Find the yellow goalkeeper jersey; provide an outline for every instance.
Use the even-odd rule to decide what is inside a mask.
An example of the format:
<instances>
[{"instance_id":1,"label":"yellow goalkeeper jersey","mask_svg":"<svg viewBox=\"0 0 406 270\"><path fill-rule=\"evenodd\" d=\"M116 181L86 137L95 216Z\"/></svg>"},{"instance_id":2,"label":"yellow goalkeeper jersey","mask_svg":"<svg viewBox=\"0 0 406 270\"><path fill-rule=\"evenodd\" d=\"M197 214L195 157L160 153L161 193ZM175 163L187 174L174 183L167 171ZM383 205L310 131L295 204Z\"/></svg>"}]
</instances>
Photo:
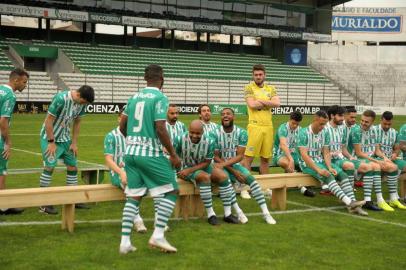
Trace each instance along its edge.
<instances>
[{"instance_id":1,"label":"yellow goalkeeper jersey","mask_svg":"<svg viewBox=\"0 0 406 270\"><path fill-rule=\"evenodd\" d=\"M249 98L253 98L256 100L271 100L269 99L278 94L275 87L264 83L262 88L258 86L253 82L245 86L244 93L245 99ZM260 110L256 109L252 109L247 106L249 119L249 124L264 125L272 125L272 114L271 109L264 109Z\"/></svg>"}]
</instances>

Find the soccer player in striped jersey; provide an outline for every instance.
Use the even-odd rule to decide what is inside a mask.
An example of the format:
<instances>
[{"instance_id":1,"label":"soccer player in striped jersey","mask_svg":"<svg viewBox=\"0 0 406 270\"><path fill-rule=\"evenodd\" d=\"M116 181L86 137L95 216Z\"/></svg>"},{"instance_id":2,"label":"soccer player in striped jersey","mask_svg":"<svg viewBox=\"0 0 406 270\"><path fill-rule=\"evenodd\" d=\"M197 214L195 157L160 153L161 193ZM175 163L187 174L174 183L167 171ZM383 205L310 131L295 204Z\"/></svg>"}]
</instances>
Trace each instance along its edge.
<instances>
[{"instance_id":1,"label":"soccer player in striped jersey","mask_svg":"<svg viewBox=\"0 0 406 270\"><path fill-rule=\"evenodd\" d=\"M0 190L5 189L6 187L6 178L8 165L8 161L10 157L11 147L11 139L10 135L9 128L11 122L11 118L16 101L16 97L14 93L16 91L22 92L25 88L28 82L29 74L25 70L17 68L10 72L9 77L8 83L0 86L0 154ZM10 208L6 209L0 209L0 214L3 215L18 214L22 213L25 209L17 208Z\"/></svg>"},{"instance_id":2,"label":"soccer player in striped jersey","mask_svg":"<svg viewBox=\"0 0 406 270\"><path fill-rule=\"evenodd\" d=\"M219 125L213 122L211 122L211 110L208 104L203 104L199 106L198 110L199 118L201 121L203 126L204 132L209 134L213 135L215 132L219 127Z\"/></svg>"},{"instance_id":3,"label":"soccer player in striped jersey","mask_svg":"<svg viewBox=\"0 0 406 270\"><path fill-rule=\"evenodd\" d=\"M355 200L355 196L353 191L354 177L356 169L367 177L371 178L373 174L371 167L367 164L361 162L353 157L347 160L346 156L349 156L348 152L344 154L346 150L346 140L347 138L344 134L343 122L345 109L340 106L334 105L328 108L328 115L330 120L327 124L325 129L329 137L329 147L332 166L337 173L336 177L344 192L353 200ZM352 213L366 216L369 214L360 208L356 208Z\"/></svg>"},{"instance_id":4,"label":"soccer player in striped jersey","mask_svg":"<svg viewBox=\"0 0 406 270\"><path fill-rule=\"evenodd\" d=\"M300 130L298 146L300 154L299 164L303 173L308 174L312 176L323 184L324 183L328 185L328 187L332 193L347 205L349 211L353 211L362 206L365 202L351 199L351 194L345 192L348 190L342 190L340 186L337 183L335 177L337 173L331 165L331 161L329 147L329 142L330 144L328 133L323 130L328 121L328 116L326 112L322 111L318 111L314 116L313 121L309 126Z\"/></svg>"},{"instance_id":5,"label":"soccer player in striped jersey","mask_svg":"<svg viewBox=\"0 0 406 270\"><path fill-rule=\"evenodd\" d=\"M406 173L406 161L397 158L400 153L399 140L397 132L394 128L391 128L392 124L393 116L392 112L386 111L381 115L381 121L379 125L375 126L376 131L380 148L384 155L384 160L386 160L386 164L380 164L382 171L387 174L387 183L389 191L390 196L390 200L389 205L394 208L406 209L406 207L399 201L398 188L398 180L400 173Z\"/></svg>"},{"instance_id":6,"label":"soccer player in striped jersey","mask_svg":"<svg viewBox=\"0 0 406 270\"><path fill-rule=\"evenodd\" d=\"M126 150L125 138L118 126L105 136L104 143L104 149L105 161L106 165L110 170L110 175L111 183L115 186L123 190L127 184L127 176L124 167L125 165L124 160L125 148ZM139 214L134 217L134 226L137 232L141 233L145 233L147 230L140 215ZM118 123L120 121L124 108L120 110L118 117Z\"/></svg>"},{"instance_id":7,"label":"soccer player in striped jersey","mask_svg":"<svg viewBox=\"0 0 406 270\"><path fill-rule=\"evenodd\" d=\"M78 90L64 91L55 95L48 109L48 112L40 133L40 140L44 169L40 177L40 187L49 187L53 171L58 159L62 159L67 168L67 186L78 185L77 170L77 158L78 151L77 142L79 134L81 117L85 115L85 111L86 105L94 102L94 92L93 88L87 85L83 85ZM48 214L57 214L56 209L52 206L40 206L40 212ZM88 208L85 204L76 204L75 208ZM71 125L73 125L72 139L71 136Z\"/></svg>"},{"instance_id":8,"label":"soccer player in striped jersey","mask_svg":"<svg viewBox=\"0 0 406 270\"><path fill-rule=\"evenodd\" d=\"M224 171L232 182L238 182L249 185L253 196L261 209L265 220L269 224L276 224L276 222L270 214L266 204L266 201L259 185L255 179L246 168L239 163L243 158L248 137L246 130L234 125L234 111L230 108L224 108L221 112L221 120L222 126L217 130L215 156L214 157L215 162L214 166ZM235 193L234 192L232 204L237 213L237 217L241 223L246 223L248 220L236 203Z\"/></svg>"},{"instance_id":9,"label":"soccer player in striped jersey","mask_svg":"<svg viewBox=\"0 0 406 270\"><path fill-rule=\"evenodd\" d=\"M403 124L400 129L399 132L399 138L400 148L402 153L403 159L404 160L406 161L406 124Z\"/></svg>"},{"instance_id":10,"label":"soccer player in striped jersey","mask_svg":"<svg viewBox=\"0 0 406 270\"><path fill-rule=\"evenodd\" d=\"M351 132L351 139L354 146L354 150L357 157L360 160L371 165L373 171L373 175L372 179L364 178L364 198L366 202L363 208L376 211L382 210L389 211L395 211L392 207L387 204L383 198L381 186L381 170L385 172L392 172L393 168L390 163L390 159L386 158L380 149L379 141L376 130L373 125L376 115L372 110L365 110L361 117L361 126L354 128ZM371 199L371 194L374 187L377 199L378 207L374 205Z\"/></svg>"},{"instance_id":11,"label":"soccer player in striped jersey","mask_svg":"<svg viewBox=\"0 0 406 270\"><path fill-rule=\"evenodd\" d=\"M209 224L214 225L219 225L217 217L212 206L211 182L218 183L220 196L224 207L224 221L228 223L239 224L238 220L231 212L231 204L234 191L226 174L221 170L211 165L213 158L215 145L215 141L213 137L203 131L203 125L200 120L193 120L189 127L189 131L179 136L175 139L174 144L176 151L182 159L182 169L177 174L179 178L195 183L199 189L201 198L206 209Z\"/></svg>"},{"instance_id":12,"label":"soccer player in striped jersey","mask_svg":"<svg viewBox=\"0 0 406 270\"><path fill-rule=\"evenodd\" d=\"M172 142L173 142L174 138L186 132L186 128L185 124L178 120L179 110L178 112L178 107L174 104L169 104L169 106L167 114L166 127L169 134Z\"/></svg>"},{"instance_id":13,"label":"soccer player in striped jersey","mask_svg":"<svg viewBox=\"0 0 406 270\"><path fill-rule=\"evenodd\" d=\"M356 107L350 107L345 110L343 124L340 126L343 130L343 135L345 142L345 144L343 149L343 153L345 156L348 152L348 156L346 156L349 159L356 159L354 150L350 134L351 130L352 130L359 125L356 122L357 112L355 108ZM353 184L357 187L363 187L363 182L362 180L356 180ZM357 176L357 179L360 175L356 172L355 176Z\"/></svg>"},{"instance_id":14,"label":"soccer player in striped jersey","mask_svg":"<svg viewBox=\"0 0 406 270\"><path fill-rule=\"evenodd\" d=\"M290 118L288 122L280 125L276 133L274 141L273 150L273 157L272 164L280 167L284 169L286 173L291 173L296 171L300 171L299 162L299 155L297 147L298 136L300 128L300 123L303 117L300 111L295 111L290 114ZM312 190L305 187L300 187L300 191L306 196L314 198L315 194Z\"/></svg>"},{"instance_id":15,"label":"soccer player in striped jersey","mask_svg":"<svg viewBox=\"0 0 406 270\"><path fill-rule=\"evenodd\" d=\"M168 220L172 213L176 203L178 191L178 186L173 168L181 166L181 161L177 155L171 143L169 135L166 129L166 116L168 108L168 99L161 91L164 82L162 66L156 65L150 65L145 68L144 78L148 86L130 98L120 121L120 130L126 138L126 151L124 159L127 178L127 184L125 191L127 199L123 211L121 236L120 253L124 254L137 250L130 242L130 236L135 216L139 213L139 204L148 189L152 197L163 194L165 196L159 200L158 212L155 221L155 229L149 240L149 245L165 252L177 252L176 248L171 245L165 238L164 233ZM163 151L164 146L169 156L168 158Z\"/></svg>"}]
</instances>

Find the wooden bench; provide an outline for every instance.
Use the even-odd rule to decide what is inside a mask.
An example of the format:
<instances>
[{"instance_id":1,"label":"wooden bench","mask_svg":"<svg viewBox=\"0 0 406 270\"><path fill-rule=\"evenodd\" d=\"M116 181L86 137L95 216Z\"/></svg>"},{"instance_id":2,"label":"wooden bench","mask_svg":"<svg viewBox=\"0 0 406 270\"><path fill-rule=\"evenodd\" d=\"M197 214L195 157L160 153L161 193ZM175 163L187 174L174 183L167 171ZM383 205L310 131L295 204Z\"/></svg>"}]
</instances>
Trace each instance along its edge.
<instances>
[{"instance_id":1,"label":"wooden bench","mask_svg":"<svg viewBox=\"0 0 406 270\"><path fill-rule=\"evenodd\" d=\"M62 205L62 229L70 232L74 232L75 207L75 203L86 203L125 200L124 192L111 184L101 184L97 185L66 186L43 188L35 188L13 189L0 190L0 208L23 207L33 207L45 205ZM255 177L262 189L266 189L270 188L273 192L272 196L271 207L275 209L286 210L287 188L294 188L300 186L319 186L320 183L308 175L300 173L291 173L289 174L280 174L256 175ZM178 180L179 186L179 198L174 213L175 217L182 217L187 220L190 216L199 217L204 216L205 210L199 194L199 189L189 182ZM402 196L406 195L406 176L405 174L400 182L400 187Z\"/></svg>"}]
</instances>

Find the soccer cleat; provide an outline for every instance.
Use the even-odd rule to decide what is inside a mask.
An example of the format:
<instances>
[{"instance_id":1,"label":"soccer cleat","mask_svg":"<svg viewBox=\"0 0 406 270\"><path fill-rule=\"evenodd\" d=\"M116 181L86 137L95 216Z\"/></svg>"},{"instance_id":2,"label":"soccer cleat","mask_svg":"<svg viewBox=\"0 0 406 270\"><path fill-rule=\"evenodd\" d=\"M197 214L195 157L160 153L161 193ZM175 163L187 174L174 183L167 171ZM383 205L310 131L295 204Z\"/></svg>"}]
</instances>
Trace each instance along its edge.
<instances>
[{"instance_id":1,"label":"soccer cleat","mask_svg":"<svg viewBox=\"0 0 406 270\"><path fill-rule=\"evenodd\" d=\"M328 189L321 189L319 193L321 194L319 195L329 196L333 195L332 194L330 190Z\"/></svg>"},{"instance_id":2,"label":"soccer cleat","mask_svg":"<svg viewBox=\"0 0 406 270\"><path fill-rule=\"evenodd\" d=\"M238 218L231 214L228 216L223 218L223 219L226 223L235 224L239 224L239 222Z\"/></svg>"},{"instance_id":3,"label":"soccer cleat","mask_svg":"<svg viewBox=\"0 0 406 270\"><path fill-rule=\"evenodd\" d=\"M147 229L144 224L142 220L134 222L134 227L137 233L139 233L143 234L147 232Z\"/></svg>"},{"instance_id":4,"label":"soccer cleat","mask_svg":"<svg viewBox=\"0 0 406 270\"><path fill-rule=\"evenodd\" d=\"M354 208L356 209L352 209L349 207L347 207L349 213L361 215L359 216L368 216L368 213L365 211L360 207Z\"/></svg>"},{"instance_id":5,"label":"soccer cleat","mask_svg":"<svg viewBox=\"0 0 406 270\"><path fill-rule=\"evenodd\" d=\"M308 188L304 191L303 195L307 197L315 197L316 193L312 190L309 188Z\"/></svg>"},{"instance_id":6,"label":"soccer cleat","mask_svg":"<svg viewBox=\"0 0 406 270\"><path fill-rule=\"evenodd\" d=\"M215 226L215 225L219 225L219 223L217 217L214 215L210 216L208 219L208 223Z\"/></svg>"},{"instance_id":7,"label":"soccer cleat","mask_svg":"<svg viewBox=\"0 0 406 270\"><path fill-rule=\"evenodd\" d=\"M363 181L355 181L354 186L357 187L363 187L364 184Z\"/></svg>"},{"instance_id":8,"label":"soccer cleat","mask_svg":"<svg viewBox=\"0 0 406 270\"><path fill-rule=\"evenodd\" d=\"M25 211L23 210L25 209L19 208L9 208L5 210L0 210L0 215L15 215L20 214Z\"/></svg>"},{"instance_id":9,"label":"soccer cleat","mask_svg":"<svg viewBox=\"0 0 406 270\"><path fill-rule=\"evenodd\" d=\"M75 209L89 209L91 208L87 205L83 203L78 203L76 204L75 205Z\"/></svg>"},{"instance_id":10,"label":"soccer cleat","mask_svg":"<svg viewBox=\"0 0 406 270\"><path fill-rule=\"evenodd\" d=\"M136 247L135 247L130 244L131 245L120 245L119 249L119 253L124 255L130 252L132 252L136 251Z\"/></svg>"},{"instance_id":11,"label":"soccer cleat","mask_svg":"<svg viewBox=\"0 0 406 270\"><path fill-rule=\"evenodd\" d=\"M54 215L58 214L58 211L51 205L47 206L42 206L39 208L39 212L41 212L47 214Z\"/></svg>"},{"instance_id":12,"label":"soccer cleat","mask_svg":"<svg viewBox=\"0 0 406 270\"><path fill-rule=\"evenodd\" d=\"M382 202L378 202L377 205L382 209L385 211L392 212L395 210L384 201L380 201Z\"/></svg>"},{"instance_id":13,"label":"soccer cleat","mask_svg":"<svg viewBox=\"0 0 406 270\"><path fill-rule=\"evenodd\" d=\"M274 218L268 213L269 214L266 214L263 216L267 224L276 224L276 222Z\"/></svg>"},{"instance_id":14,"label":"soccer cleat","mask_svg":"<svg viewBox=\"0 0 406 270\"><path fill-rule=\"evenodd\" d=\"M241 212L237 214L237 217L240 223L242 224L246 224L248 221L248 219L243 212Z\"/></svg>"},{"instance_id":15,"label":"soccer cleat","mask_svg":"<svg viewBox=\"0 0 406 270\"><path fill-rule=\"evenodd\" d=\"M395 201L390 201L389 204L391 207L396 208L402 209L406 210L406 206L402 204L399 200L393 200Z\"/></svg>"},{"instance_id":16,"label":"soccer cleat","mask_svg":"<svg viewBox=\"0 0 406 270\"><path fill-rule=\"evenodd\" d=\"M241 198L246 199L251 199L251 197L248 191L246 190L242 190L240 194Z\"/></svg>"},{"instance_id":17,"label":"soccer cleat","mask_svg":"<svg viewBox=\"0 0 406 270\"><path fill-rule=\"evenodd\" d=\"M352 201L349 206L350 209L353 210L359 207L363 207L361 206L365 205L365 201Z\"/></svg>"},{"instance_id":18,"label":"soccer cleat","mask_svg":"<svg viewBox=\"0 0 406 270\"><path fill-rule=\"evenodd\" d=\"M151 237L148 242L150 246L151 247L160 249L162 252L167 253L176 253L177 251L177 249L171 245L169 243L164 237L162 238L155 238Z\"/></svg>"},{"instance_id":19,"label":"soccer cleat","mask_svg":"<svg viewBox=\"0 0 406 270\"><path fill-rule=\"evenodd\" d=\"M374 204L372 201L366 201L366 202L363 207L364 208L370 210L377 211L381 211L383 210L375 205Z\"/></svg>"}]
</instances>

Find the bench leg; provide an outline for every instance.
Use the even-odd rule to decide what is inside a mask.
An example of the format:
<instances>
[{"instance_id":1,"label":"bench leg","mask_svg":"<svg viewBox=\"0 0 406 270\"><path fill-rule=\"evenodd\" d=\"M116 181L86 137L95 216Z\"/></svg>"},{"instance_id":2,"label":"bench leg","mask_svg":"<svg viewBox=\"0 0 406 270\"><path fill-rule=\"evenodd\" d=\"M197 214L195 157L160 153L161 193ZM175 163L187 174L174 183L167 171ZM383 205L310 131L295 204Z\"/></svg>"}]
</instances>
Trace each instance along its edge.
<instances>
[{"instance_id":1,"label":"bench leg","mask_svg":"<svg viewBox=\"0 0 406 270\"><path fill-rule=\"evenodd\" d=\"M271 206L273 209L286 210L286 195L287 189L285 186L284 188L274 189L272 189L272 193Z\"/></svg>"},{"instance_id":2,"label":"bench leg","mask_svg":"<svg viewBox=\"0 0 406 270\"><path fill-rule=\"evenodd\" d=\"M61 225L62 230L65 230L65 228L68 232L73 233L74 229L75 208L75 205L73 204L66 204L68 205L63 205L62 212L62 227Z\"/></svg>"},{"instance_id":3,"label":"bench leg","mask_svg":"<svg viewBox=\"0 0 406 270\"><path fill-rule=\"evenodd\" d=\"M198 217L200 218L204 216L205 210L203 203L199 194L194 194L196 195L191 195L191 202L192 200L191 207L191 215L194 217Z\"/></svg>"},{"instance_id":4,"label":"bench leg","mask_svg":"<svg viewBox=\"0 0 406 270\"><path fill-rule=\"evenodd\" d=\"M403 198L406 196L406 173L404 173L400 175L399 179L400 193L400 197Z\"/></svg>"},{"instance_id":5,"label":"bench leg","mask_svg":"<svg viewBox=\"0 0 406 270\"><path fill-rule=\"evenodd\" d=\"M189 212L190 203L191 199L190 200L190 195L182 195L184 196L179 196L175 207L174 214L175 218L177 218L181 217L186 220L188 219L190 210Z\"/></svg>"}]
</instances>

